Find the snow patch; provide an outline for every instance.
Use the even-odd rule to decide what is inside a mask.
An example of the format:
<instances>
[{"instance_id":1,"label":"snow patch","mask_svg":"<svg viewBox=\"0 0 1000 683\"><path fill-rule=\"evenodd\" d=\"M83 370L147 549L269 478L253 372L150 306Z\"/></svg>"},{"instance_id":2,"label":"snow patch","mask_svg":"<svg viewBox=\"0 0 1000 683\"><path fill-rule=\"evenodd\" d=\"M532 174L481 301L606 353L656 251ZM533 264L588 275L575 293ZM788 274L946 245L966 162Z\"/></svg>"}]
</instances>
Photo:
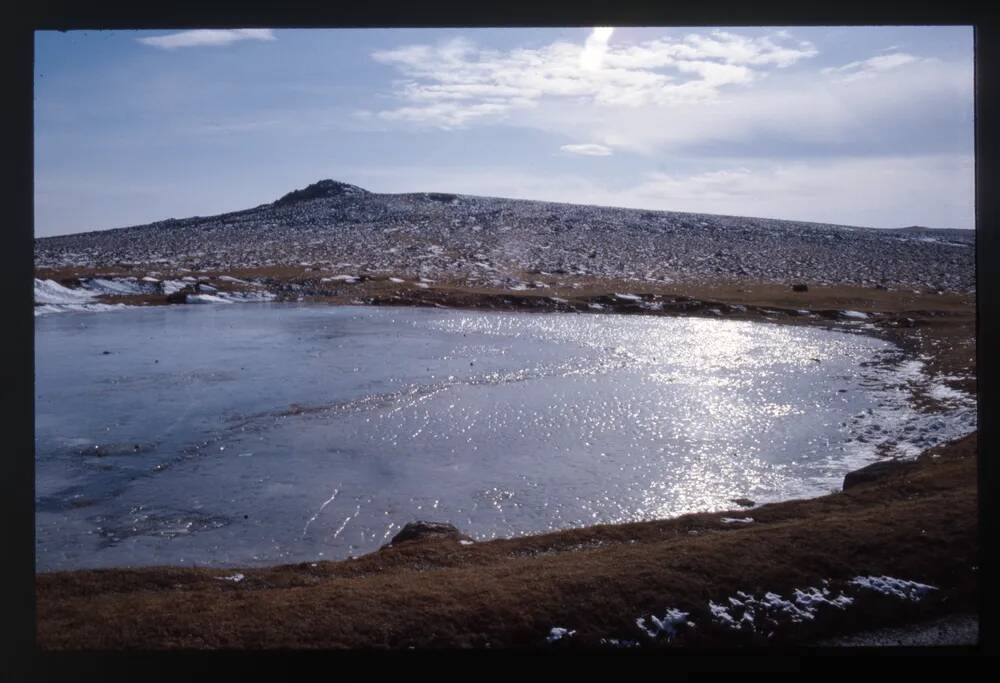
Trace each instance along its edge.
<instances>
[{"instance_id":1,"label":"snow patch","mask_svg":"<svg viewBox=\"0 0 1000 683\"><path fill-rule=\"evenodd\" d=\"M915 602L920 600L932 591L939 590L933 586L912 581L885 576L858 576L851 580L851 584L886 595Z\"/></svg>"},{"instance_id":2,"label":"snow patch","mask_svg":"<svg viewBox=\"0 0 1000 683\"><path fill-rule=\"evenodd\" d=\"M689 613L673 608L668 608L662 619L650 614L649 620L651 625L647 626L646 619L641 617L636 620L636 624L649 638L654 639L662 635L669 641L675 637L681 627L693 627L695 623L688 621Z\"/></svg>"},{"instance_id":3,"label":"snow patch","mask_svg":"<svg viewBox=\"0 0 1000 683\"><path fill-rule=\"evenodd\" d=\"M549 635L546 637L546 641L550 643L555 642L567 637L571 637L576 634L576 630L569 630L565 628L557 627L553 627L550 631Z\"/></svg>"},{"instance_id":4,"label":"snow patch","mask_svg":"<svg viewBox=\"0 0 1000 683\"><path fill-rule=\"evenodd\" d=\"M191 294L186 297L186 303L193 304L229 304L234 302L221 296L208 294Z\"/></svg>"},{"instance_id":5,"label":"snow patch","mask_svg":"<svg viewBox=\"0 0 1000 683\"><path fill-rule=\"evenodd\" d=\"M38 304L69 304L90 302L97 295L93 292L69 288L62 285L52 280L42 280L35 278L34 283L34 301Z\"/></svg>"}]
</instances>

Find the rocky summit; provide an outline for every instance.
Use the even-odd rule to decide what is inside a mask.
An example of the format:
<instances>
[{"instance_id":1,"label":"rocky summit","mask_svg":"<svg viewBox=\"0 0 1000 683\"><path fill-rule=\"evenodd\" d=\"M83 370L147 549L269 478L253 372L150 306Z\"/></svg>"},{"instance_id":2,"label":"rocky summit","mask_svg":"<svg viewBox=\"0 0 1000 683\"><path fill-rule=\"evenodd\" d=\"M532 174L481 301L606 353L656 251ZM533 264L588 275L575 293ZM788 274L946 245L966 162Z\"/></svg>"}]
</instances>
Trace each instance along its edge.
<instances>
[{"instance_id":1,"label":"rocky summit","mask_svg":"<svg viewBox=\"0 0 1000 683\"><path fill-rule=\"evenodd\" d=\"M770 219L603 207L440 193L379 194L333 180L323 180L256 208L213 216L167 220L139 226L35 239L36 268L183 268L199 272L286 266L342 270L357 274L410 276L457 282L470 286L515 287L532 273L659 282L696 283L743 281L842 285L964 292L974 291L974 231L912 227L890 230Z\"/></svg>"}]
</instances>

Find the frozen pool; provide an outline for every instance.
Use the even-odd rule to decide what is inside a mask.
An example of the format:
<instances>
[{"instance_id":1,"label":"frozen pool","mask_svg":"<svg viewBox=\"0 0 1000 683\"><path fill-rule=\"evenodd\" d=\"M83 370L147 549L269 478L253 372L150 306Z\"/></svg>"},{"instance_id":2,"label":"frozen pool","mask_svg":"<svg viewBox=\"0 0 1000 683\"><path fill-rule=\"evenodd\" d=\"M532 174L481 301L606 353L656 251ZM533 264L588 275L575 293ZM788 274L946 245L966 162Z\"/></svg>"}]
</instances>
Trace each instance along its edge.
<instances>
[{"instance_id":1,"label":"frozen pool","mask_svg":"<svg viewBox=\"0 0 1000 683\"><path fill-rule=\"evenodd\" d=\"M151 564L248 565L340 558L374 550L413 519L448 521L478 539L732 507L730 498L746 496L759 502L825 493L839 484L844 473L871 460L879 441L900 440L913 449L969 428L975 413L957 404L951 419L921 417L909 407L906 386L920 374L891 344L861 335L813 328L708 319L582 314L543 314L282 304L159 307L100 313L70 313L36 318L36 524L38 570Z\"/></svg>"}]
</instances>

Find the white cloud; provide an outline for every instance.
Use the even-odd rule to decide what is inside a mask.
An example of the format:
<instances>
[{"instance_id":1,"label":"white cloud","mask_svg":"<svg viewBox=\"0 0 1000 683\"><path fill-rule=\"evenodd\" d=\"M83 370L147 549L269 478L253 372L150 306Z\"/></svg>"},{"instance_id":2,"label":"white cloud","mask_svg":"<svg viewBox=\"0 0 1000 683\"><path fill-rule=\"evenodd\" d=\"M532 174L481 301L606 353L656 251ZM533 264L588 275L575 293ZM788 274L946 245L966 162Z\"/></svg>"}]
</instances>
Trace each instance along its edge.
<instances>
[{"instance_id":1,"label":"white cloud","mask_svg":"<svg viewBox=\"0 0 1000 683\"><path fill-rule=\"evenodd\" d=\"M519 48L506 51L482 49L462 38L435 45L413 45L373 53L374 60L397 68L406 78L397 82L397 95L406 104L376 114L385 120L406 121L449 128L481 120L496 120L552 100L609 107L667 106L716 100L726 86L746 85L762 75L762 68L783 68L817 53L811 43L791 40L788 34L748 38L717 30L708 35L690 34L680 39L666 38L628 45L610 45L613 28L595 28L583 45L559 41L536 49Z\"/></svg>"},{"instance_id":2,"label":"white cloud","mask_svg":"<svg viewBox=\"0 0 1000 683\"><path fill-rule=\"evenodd\" d=\"M212 29L199 29L186 31L160 36L137 38L138 42L162 49L173 49L185 47L226 45L243 40L271 41L276 39L271 29L228 29L224 30Z\"/></svg>"},{"instance_id":3,"label":"white cloud","mask_svg":"<svg viewBox=\"0 0 1000 683\"><path fill-rule=\"evenodd\" d=\"M806 148L826 154L848 155L859 148L877 146L883 150L892 138L900 152L914 154L931 147L941 135L913 136L912 130L936 130L946 121L951 134L956 126L967 125L971 147L972 120L963 121L966 112L971 116L973 85L971 65L926 60L877 78L845 80L818 78L816 72L805 71L769 78L750 88L739 88L702 101L679 102L668 107L652 105L603 108L550 98L529 109L510 110L506 123L575 139L587 140L620 150L656 158L665 153L687 153L712 145L714 155L728 147L757 143L760 155L784 156L788 150ZM911 131L910 135L901 137L903 129Z\"/></svg>"},{"instance_id":4,"label":"white cloud","mask_svg":"<svg viewBox=\"0 0 1000 683\"><path fill-rule=\"evenodd\" d=\"M930 59L897 51L822 70L830 77L820 77L821 69L785 69L817 54L816 48L785 30L753 38L718 30L639 42L609 41L613 33L593 30L583 45L560 41L532 49L487 50L461 38L438 45L414 45L374 53L373 58L401 72L395 88L399 106L366 113L367 120L395 126L405 124L454 128L494 122L542 131L647 156L689 151L711 146L715 155L727 145L757 144L761 154L780 157L789 147L847 156L867 146L886 154L892 139L901 153L913 154L931 150L940 135L917 135L917 130L937 130L946 121L950 131L967 123L971 134L972 71L971 63ZM601 55L598 68L581 68L580 61L588 46ZM769 151L762 140L773 143Z\"/></svg>"},{"instance_id":5,"label":"white cloud","mask_svg":"<svg viewBox=\"0 0 1000 683\"><path fill-rule=\"evenodd\" d=\"M875 56L866 60L852 62L839 67L823 68L822 73L829 75L846 74L840 77L840 81L847 81L871 78L883 72L889 71L913 63L934 61L929 59L922 59L907 53L894 52L889 54Z\"/></svg>"},{"instance_id":6,"label":"white cloud","mask_svg":"<svg viewBox=\"0 0 1000 683\"><path fill-rule=\"evenodd\" d=\"M608 43L613 33L614 29L609 27L595 27L586 41L580 56L580 65L582 69L593 70L601 68L604 57L607 51Z\"/></svg>"},{"instance_id":7,"label":"white cloud","mask_svg":"<svg viewBox=\"0 0 1000 683\"><path fill-rule=\"evenodd\" d=\"M569 144L561 146L560 149L563 151L575 154L591 156L609 156L613 153L612 149L603 145L590 143L585 143L581 144Z\"/></svg>"}]
</instances>

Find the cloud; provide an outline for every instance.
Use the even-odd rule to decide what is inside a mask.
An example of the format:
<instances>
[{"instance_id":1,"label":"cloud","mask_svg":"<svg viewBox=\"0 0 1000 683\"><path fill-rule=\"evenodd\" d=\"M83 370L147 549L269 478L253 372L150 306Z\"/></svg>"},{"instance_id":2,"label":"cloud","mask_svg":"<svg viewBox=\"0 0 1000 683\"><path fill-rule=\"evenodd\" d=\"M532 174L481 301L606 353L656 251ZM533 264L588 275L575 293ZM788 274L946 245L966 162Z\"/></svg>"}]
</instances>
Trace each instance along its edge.
<instances>
[{"instance_id":1,"label":"cloud","mask_svg":"<svg viewBox=\"0 0 1000 683\"><path fill-rule=\"evenodd\" d=\"M593 70L598 69L602 66L603 58L607 51L608 43L615 28L607 27L595 27L586 41L580 56L580 65L582 69Z\"/></svg>"},{"instance_id":2,"label":"cloud","mask_svg":"<svg viewBox=\"0 0 1000 683\"><path fill-rule=\"evenodd\" d=\"M398 71L393 90L398 105L363 113L370 124L428 126L449 129L496 123L535 130L650 157L667 153L770 157L790 155L831 156L940 153L971 150L973 83L971 62L933 59L897 51L838 66L787 68L817 55L816 47L785 30L750 37L719 30L631 43L610 40L616 33L594 29L582 44L560 41L534 48L486 49L462 38L435 45L411 45L373 53L373 59ZM595 68L580 68L582 58Z\"/></svg>"},{"instance_id":3,"label":"cloud","mask_svg":"<svg viewBox=\"0 0 1000 683\"><path fill-rule=\"evenodd\" d=\"M707 35L691 34L679 39L665 38L628 45L610 45L613 28L595 28L583 45L559 41L535 49L519 48L504 51L483 49L460 37L437 45L413 45L372 53L373 60L396 68L404 77L396 82L396 95L404 105L378 112L381 119L453 128L477 121L494 121L553 100L610 107L666 106L716 100L725 87L750 84L768 68L784 68L818 53L808 41L793 41L787 33L751 38L716 30Z\"/></svg>"},{"instance_id":4,"label":"cloud","mask_svg":"<svg viewBox=\"0 0 1000 683\"><path fill-rule=\"evenodd\" d=\"M840 81L850 81L873 77L883 72L889 71L910 64L933 61L929 59L922 59L907 53L895 52L888 54L880 55L861 61L855 61L839 67L831 67L823 69L822 73L829 75L846 74L840 77Z\"/></svg>"},{"instance_id":5,"label":"cloud","mask_svg":"<svg viewBox=\"0 0 1000 683\"><path fill-rule=\"evenodd\" d=\"M225 30L209 29L199 29L186 31L160 36L137 38L138 42L151 46L167 50L186 47L227 45L242 40L272 41L276 39L271 29L229 29Z\"/></svg>"},{"instance_id":6,"label":"cloud","mask_svg":"<svg viewBox=\"0 0 1000 683\"><path fill-rule=\"evenodd\" d=\"M603 145L590 143L583 144L568 144L560 147L561 150L570 153L589 156L609 156L613 153L612 149Z\"/></svg>"},{"instance_id":7,"label":"cloud","mask_svg":"<svg viewBox=\"0 0 1000 683\"><path fill-rule=\"evenodd\" d=\"M534 129L566 138L598 143L622 152L630 152L653 158L668 154L780 157L790 155L842 156L856 154L919 153L971 149L973 84L971 64L924 60L871 78L845 80L819 77L816 71L802 70L755 82L754 87L729 90L713 98L673 104L613 107L584 106L567 99L547 98L530 108L510 110L504 122L509 125Z\"/></svg>"}]
</instances>

